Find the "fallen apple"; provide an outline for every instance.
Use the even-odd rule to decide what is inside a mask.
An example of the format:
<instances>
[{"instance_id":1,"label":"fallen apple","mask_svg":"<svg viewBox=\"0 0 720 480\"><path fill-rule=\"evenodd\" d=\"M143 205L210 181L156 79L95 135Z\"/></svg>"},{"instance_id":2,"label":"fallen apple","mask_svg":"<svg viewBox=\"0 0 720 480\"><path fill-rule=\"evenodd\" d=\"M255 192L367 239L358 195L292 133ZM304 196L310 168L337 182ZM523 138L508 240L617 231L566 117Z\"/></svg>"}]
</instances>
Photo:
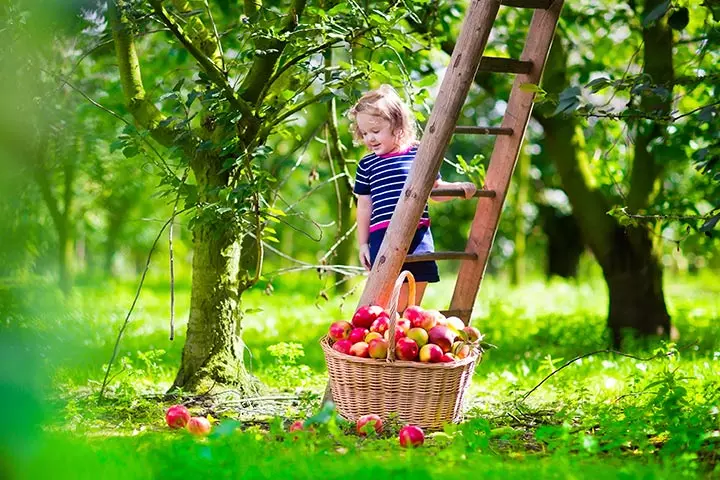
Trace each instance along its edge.
<instances>
[{"instance_id":1,"label":"fallen apple","mask_svg":"<svg viewBox=\"0 0 720 480\"><path fill-rule=\"evenodd\" d=\"M297 420L290 425L288 429L289 432L300 431L304 429L304 422L301 420Z\"/></svg>"},{"instance_id":2,"label":"fallen apple","mask_svg":"<svg viewBox=\"0 0 720 480\"><path fill-rule=\"evenodd\" d=\"M419 427L412 425L408 425L401 428L399 432L399 442L402 447L418 447L424 443L424 434L423 430Z\"/></svg>"},{"instance_id":3,"label":"fallen apple","mask_svg":"<svg viewBox=\"0 0 720 480\"><path fill-rule=\"evenodd\" d=\"M211 425L208 419L204 417L193 417L187 422L187 427L188 431L194 435L206 435L211 431Z\"/></svg>"},{"instance_id":4,"label":"fallen apple","mask_svg":"<svg viewBox=\"0 0 720 480\"><path fill-rule=\"evenodd\" d=\"M358 435L363 436L367 436L368 433L374 429L377 434L381 433L383 426L381 417L375 414L368 414L359 417L356 423L356 430Z\"/></svg>"},{"instance_id":5,"label":"fallen apple","mask_svg":"<svg viewBox=\"0 0 720 480\"><path fill-rule=\"evenodd\" d=\"M166 412L166 421L169 427L174 429L181 428L185 427L188 423L191 417L190 413L186 407L182 405L172 405Z\"/></svg>"},{"instance_id":6,"label":"fallen apple","mask_svg":"<svg viewBox=\"0 0 720 480\"><path fill-rule=\"evenodd\" d=\"M332 340L336 341L348 338L352 329L352 325L346 321L336 321L330 325L328 335Z\"/></svg>"}]
</instances>

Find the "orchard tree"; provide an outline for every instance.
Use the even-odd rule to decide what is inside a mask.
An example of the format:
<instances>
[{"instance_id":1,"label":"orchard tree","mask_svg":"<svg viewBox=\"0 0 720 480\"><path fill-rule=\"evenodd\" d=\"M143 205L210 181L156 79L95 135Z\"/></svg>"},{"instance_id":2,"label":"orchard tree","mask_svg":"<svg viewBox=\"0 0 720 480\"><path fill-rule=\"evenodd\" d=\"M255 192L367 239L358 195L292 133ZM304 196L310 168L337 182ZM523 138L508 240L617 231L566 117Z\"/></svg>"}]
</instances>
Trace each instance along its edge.
<instances>
[{"instance_id":1,"label":"orchard tree","mask_svg":"<svg viewBox=\"0 0 720 480\"><path fill-rule=\"evenodd\" d=\"M206 2L177 0L172 2L119 0L108 2L108 13L127 110L134 117L138 133L129 132L126 148L143 150L148 141L166 147L167 157L180 168L167 167L162 180L166 190L182 199L182 209L191 213L193 240L192 288L189 324L181 364L173 386L189 390L218 383L253 387L243 365L243 346L241 338L242 294L259 280L263 269L264 242L273 240L273 222L283 222L285 211L275 206L275 190L281 182L270 173L277 159L272 148L274 139L290 133L297 114L340 95L348 99L356 95L355 86L372 75L373 63L347 61L341 67L322 61L327 50L346 51L358 44L370 49L382 42L394 42L402 48L408 42L402 33L392 28L405 13L393 4L379 3L365 9L353 4L339 4L326 11L323 4L301 0L285 2L244 1L242 8L228 2L225 11L216 10ZM144 77L151 63L153 78Z\"/></svg>"}]
</instances>

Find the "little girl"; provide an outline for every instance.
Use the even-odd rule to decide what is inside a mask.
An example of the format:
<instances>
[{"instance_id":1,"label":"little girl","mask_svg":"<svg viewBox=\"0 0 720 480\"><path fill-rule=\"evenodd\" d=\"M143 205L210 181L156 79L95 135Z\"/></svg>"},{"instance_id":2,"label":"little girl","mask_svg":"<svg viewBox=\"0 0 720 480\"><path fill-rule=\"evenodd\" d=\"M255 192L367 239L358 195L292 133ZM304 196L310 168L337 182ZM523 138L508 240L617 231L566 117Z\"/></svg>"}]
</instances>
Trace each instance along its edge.
<instances>
[{"instance_id":1,"label":"little girl","mask_svg":"<svg viewBox=\"0 0 720 480\"><path fill-rule=\"evenodd\" d=\"M363 142L371 152L360 160L357 168L354 191L358 198L357 217L357 234L359 246L359 258L364 267L369 270L374 262L393 214L417 151L416 127L413 114L394 89L386 84L362 96L349 112L352 123L352 132L355 139ZM410 271L417 281L416 300L420 305L428 282L439 282L439 276L436 261L404 263L401 269ZM409 248L408 254L432 253L434 248L427 205L426 205ZM476 192L475 184L462 182L452 183L443 181L438 177L434 186L458 186L462 188L466 198L471 198ZM403 312L407 304L407 285L402 289L397 310ZM436 199L442 201L449 198Z\"/></svg>"}]
</instances>

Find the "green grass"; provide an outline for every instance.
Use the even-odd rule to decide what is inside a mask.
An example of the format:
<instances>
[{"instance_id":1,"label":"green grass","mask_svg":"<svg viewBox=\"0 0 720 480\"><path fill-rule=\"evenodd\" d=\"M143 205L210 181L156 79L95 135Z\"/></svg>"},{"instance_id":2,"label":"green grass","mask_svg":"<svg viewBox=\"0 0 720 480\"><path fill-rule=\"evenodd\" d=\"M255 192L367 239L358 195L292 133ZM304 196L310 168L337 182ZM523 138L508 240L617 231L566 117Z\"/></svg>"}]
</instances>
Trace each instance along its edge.
<instances>
[{"instance_id":1,"label":"green grass","mask_svg":"<svg viewBox=\"0 0 720 480\"><path fill-rule=\"evenodd\" d=\"M358 295L326 301L317 296L321 284L306 277L286 278L274 284L275 293L267 297L259 287L243 296L243 308L251 310L243 322L248 365L269 387L300 395L296 401L275 403L275 410L257 404L242 411L192 404L194 413L241 419L240 429L226 422L209 439L195 439L182 432L168 431L163 424L164 403L155 399L170 386L180 358L189 303L189 285L179 284L176 291L176 340L169 341L169 288L162 280L146 284L123 340L110 387L111 400L100 404L95 396L118 331L134 296L136 285L127 281L80 287L69 302L41 284L0 287L0 407L11 413L9 433L0 438L0 478L39 478L47 476L49 464L55 478L185 478L194 475L215 478L422 478L494 476L557 478L663 478L719 476L720 410L720 284L710 273L703 277L672 278L666 285L667 304L681 336L677 347L660 343L630 344L625 350L636 356L658 358L643 360L601 353L583 359L555 374L523 402L521 397L555 369L574 357L606 347L605 316L608 296L601 278L583 282L535 281L514 288L491 279L483 284L472 322L499 348L488 353L476 370L466 422L432 438L417 452L400 449L391 430L381 439L361 439L332 424L295 440L283 432L282 424L317 409L317 396L325 385L324 360L317 341L332 320L350 317ZM423 305L433 308L445 308L453 285L444 282L432 286ZM281 353L305 353L298 360ZM290 344L272 351L268 347L282 343Z\"/></svg>"}]
</instances>

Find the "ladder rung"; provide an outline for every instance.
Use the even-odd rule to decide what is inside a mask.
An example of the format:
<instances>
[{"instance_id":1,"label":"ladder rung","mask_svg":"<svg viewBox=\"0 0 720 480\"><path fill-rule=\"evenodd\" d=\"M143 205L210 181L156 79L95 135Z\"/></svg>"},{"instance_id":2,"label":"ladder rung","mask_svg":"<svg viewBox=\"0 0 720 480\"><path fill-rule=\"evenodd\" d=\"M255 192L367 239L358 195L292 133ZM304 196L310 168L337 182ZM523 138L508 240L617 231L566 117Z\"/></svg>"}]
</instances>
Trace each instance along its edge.
<instances>
[{"instance_id":1,"label":"ladder rung","mask_svg":"<svg viewBox=\"0 0 720 480\"><path fill-rule=\"evenodd\" d=\"M483 56L478 69L481 71L501 73L524 74L529 73L532 67L532 62L519 60L508 58Z\"/></svg>"},{"instance_id":2,"label":"ladder rung","mask_svg":"<svg viewBox=\"0 0 720 480\"><path fill-rule=\"evenodd\" d=\"M464 260L477 260L478 256L476 253L468 252L434 252L432 253L428 253L407 255L404 263L410 263L435 260L453 260L457 259Z\"/></svg>"},{"instance_id":3,"label":"ladder rung","mask_svg":"<svg viewBox=\"0 0 720 480\"><path fill-rule=\"evenodd\" d=\"M435 188L431 191L430 197L464 197L464 191L459 187L448 186ZM496 192L492 190L486 190L478 189L475 193L473 197L475 198L482 197L488 198L492 198L496 196Z\"/></svg>"},{"instance_id":4,"label":"ladder rung","mask_svg":"<svg viewBox=\"0 0 720 480\"><path fill-rule=\"evenodd\" d=\"M553 0L500 0L501 5L512 7L520 8L539 9L548 9Z\"/></svg>"},{"instance_id":5,"label":"ladder rung","mask_svg":"<svg viewBox=\"0 0 720 480\"><path fill-rule=\"evenodd\" d=\"M443 315L447 317L454 316L462 318L469 318L472 313L472 310L462 310L456 309L454 310L442 310L440 311Z\"/></svg>"},{"instance_id":6,"label":"ladder rung","mask_svg":"<svg viewBox=\"0 0 720 480\"><path fill-rule=\"evenodd\" d=\"M456 134L471 134L494 135L513 135L513 129L504 127L493 127L471 126L456 126L454 132Z\"/></svg>"}]
</instances>

